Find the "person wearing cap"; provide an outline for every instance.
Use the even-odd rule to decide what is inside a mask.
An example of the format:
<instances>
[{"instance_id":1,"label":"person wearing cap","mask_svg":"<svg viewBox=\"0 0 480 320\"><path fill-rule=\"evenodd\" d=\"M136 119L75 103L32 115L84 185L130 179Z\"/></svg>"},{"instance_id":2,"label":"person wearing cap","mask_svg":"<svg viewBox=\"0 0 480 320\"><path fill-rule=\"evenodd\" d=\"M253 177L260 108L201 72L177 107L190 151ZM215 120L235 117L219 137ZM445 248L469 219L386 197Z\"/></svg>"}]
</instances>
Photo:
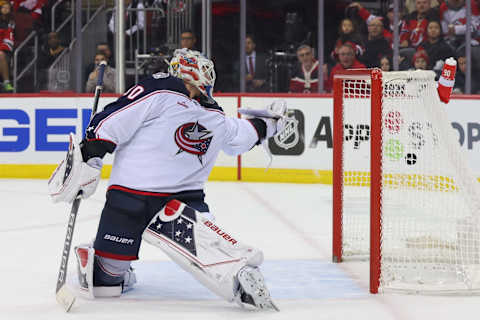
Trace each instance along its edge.
<instances>
[{"instance_id":1,"label":"person wearing cap","mask_svg":"<svg viewBox=\"0 0 480 320\"><path fill-rule=\"evenodd\" d=\"M415 70L427 70L428 62L429 64L429 59L428 55L425 50L418 50L413 56L412 60L412 64Z\"/></svg>"}]
</instances>

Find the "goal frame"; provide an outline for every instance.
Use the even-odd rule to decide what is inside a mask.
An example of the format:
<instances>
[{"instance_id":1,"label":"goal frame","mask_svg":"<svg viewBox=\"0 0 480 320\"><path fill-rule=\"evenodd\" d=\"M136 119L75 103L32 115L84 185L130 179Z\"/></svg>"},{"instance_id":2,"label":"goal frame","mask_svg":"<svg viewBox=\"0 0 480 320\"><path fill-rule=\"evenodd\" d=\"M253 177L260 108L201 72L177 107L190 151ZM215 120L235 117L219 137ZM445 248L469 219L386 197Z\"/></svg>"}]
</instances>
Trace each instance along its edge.
<instances>
[{"instance_id":1,"label":"goal frame","mask_svg":"<svg viewBox=\"0 0 480 320\"><path fill-rule=\"evenodd\" d=\"M372 69L352 69L339 72L334 75L333 92L334 103L333 122L333 204L332 208L333 222L332 260L336 263L342 262L342 244L343 236L342 232L343 210L343 164L344 120L343 104L344 80L364 80L370 82L370 105L371 109L370 140L370 234L370 281L369 288L371 293L377 294L380 284L381 260L381 223L382 183L382 96L383 92L382 77L382 71L377 68Z\"/></svg>"}]
</instances>

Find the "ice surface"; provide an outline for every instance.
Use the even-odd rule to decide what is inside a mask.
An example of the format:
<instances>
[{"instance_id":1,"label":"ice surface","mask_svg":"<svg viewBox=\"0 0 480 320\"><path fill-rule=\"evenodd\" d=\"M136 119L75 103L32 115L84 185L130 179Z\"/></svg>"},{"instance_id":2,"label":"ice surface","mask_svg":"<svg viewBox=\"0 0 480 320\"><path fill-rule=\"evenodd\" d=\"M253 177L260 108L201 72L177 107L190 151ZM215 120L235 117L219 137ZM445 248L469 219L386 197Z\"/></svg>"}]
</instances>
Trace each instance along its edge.
<instances>
[{"instance_id":1,"label":"ice surface","mask_svg":"<svg viewBox=\"0 0 480 320\"><path fill-rule=\"evenodd\" d=\"M261 267L272 295L281 312L249 312L216 297L200 285L188 274L178 268L156 248L146 244L141 248L139 261L133 263L137 271L138 283L136 289L119 298L88 300L79 297L68 316L55 301L55 287L70 205L51 203L47 195L46 180L14 180L0 179L0 241L1 245L0 272L0 319L86 319L90 320L105 319L227 319L356 319L472 319L477 317L480 300L478 296L424 296L393 294L369 295L368 290L368 270L366 262L331 263L331 186L316 185L210 182L206 186L206 200L220 225L240 239L263 250L266 262ZM96 194L90 199L81 202L73 244L89 241L95 236L99 216L104 200L106 181L102 181ZM67 282L71 287L76 288L75 262L71 254Z\"/></svg>"}]
</instances>

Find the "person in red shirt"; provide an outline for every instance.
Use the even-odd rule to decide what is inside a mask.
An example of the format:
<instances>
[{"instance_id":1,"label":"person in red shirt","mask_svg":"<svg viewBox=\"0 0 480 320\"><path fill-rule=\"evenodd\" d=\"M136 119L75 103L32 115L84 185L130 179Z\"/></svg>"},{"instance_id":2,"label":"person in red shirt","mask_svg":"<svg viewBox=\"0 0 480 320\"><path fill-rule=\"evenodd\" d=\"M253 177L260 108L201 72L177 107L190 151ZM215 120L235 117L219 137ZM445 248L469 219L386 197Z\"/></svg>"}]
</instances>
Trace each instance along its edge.
<instances>
[{"instance_id":1,"label":"person in red shirt","mask_svg":"<svg viewBox=\"0 0 480 320\"><path fill-rule=\"evenodd\" d=\"M43 7L47 4L48 0L15 0L13 1L14 5L14 11L16 12L19 10L23 10L30 13L33 20L35 21L41 19L42 15L42 11Z\"/></svg>"},{"instance_id":2,"label":"person in red shirt","mask_svg":"<svg viewBox=\"0 0 480 320\"><path fill-rule=\"evenodd\" d=\"M385 17L378 16L371 13L358 2L352 2L347 8L357 8L358 12L358 16L360 16L368 26L372 20L376 19L380 19L385 24L385 28L382 29L383 37L387 39L391 45L393 38L394 27L393 22L393 7L394 6L390 5ZM400 18L399 25L401 25L402 21ZM389 20L385 23L385 19ZM358 53L357 56L358 58Z\"/></svg>"},{"instance_id":3,"label":"person in red shirt","mask_svg":"<svg viewBox=\"0 0 480 320\"><path fill-rule=\"evenodd\" d=\"M354 48L350 44L346 43L339 48L338 55L339 61L332 69L325 89L328 93L332 91L333 82L333 78L334 74L340 71L350 69L354 69L367 68L364 64L358 61L356 57Z\"/></svg>"},{"instance_id":4,"label":"person in red shirt","mask_svg":"<svg viewBox=\"0 0 480 320\"><path fill-rule=\"evenodd\" d=\"M10 60L13 50L14 42L14 25L13 15L11 11L11 6L9 2L2 2L0 9L0 74L2 78L3 82L3 92L13 92L14 89L10 82L10 74L9 70Z\"/></svg>"},{"instance_id":5,"label":"person in red shirt","mask_svg":"<svg viewBox=\"0 0 480 320\"><path fill-rule=\"evenodd\" d=\"M15 32L15 36L16 40L20 43L29 35L32 30L36 30L38 34L39 33L43 33L45 27L43 24L43 16L44 10L48 0L14 0L10 2L13 4L13 10L15 17L16 28Z\"/></svg>"},{"instance_id":6,"label":"person in red shirt","mask_svg":"<svg viewBox=\"0 0 480 320\"><path fill-rule=\"evenodd\" d=\"M400 47L404 48L409 47L417 48L427 37L427 26L429 21L434 20L440 20L438 8L431 8L431 0L416 0L415 2L416 10L405 17L400 30Z\"/></svg>"}]
</instances>

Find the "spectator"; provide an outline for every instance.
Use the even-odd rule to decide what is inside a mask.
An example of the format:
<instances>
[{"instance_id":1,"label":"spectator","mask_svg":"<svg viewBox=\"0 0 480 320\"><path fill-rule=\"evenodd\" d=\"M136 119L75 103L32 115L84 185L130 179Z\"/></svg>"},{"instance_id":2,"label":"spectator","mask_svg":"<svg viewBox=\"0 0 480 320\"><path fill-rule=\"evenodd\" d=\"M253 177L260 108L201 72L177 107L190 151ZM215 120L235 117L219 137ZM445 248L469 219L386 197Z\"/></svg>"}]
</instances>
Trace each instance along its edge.
<instances>
[{"instance_id":1,"label":"spectator","mask_svg":"<svg viewBox=\"0 0 480 320\"><path fill-rule=\"evenodd\" d=\"M32 30L35 30L40 33L43 27L42 22L43 10L45 5L47 4L48 0L14 0L10 2L13 3L13 8L15 19L16 28L15 35L16 41L20 43L25 39Z\"/></svg>"},{"instance_id":2,"label":"spectator","mask_svg":"<svg viewBox=\"0 0 480 320\"><path fill-rule=\"evenodd\" d=\"M415 4L416 10L406 16L402 24L400 36L400 47L405 48L409 47L414 48L418 47L426 38L427 28L428 21L435 20L439 20L439 13L438 8L431 8L431 0L415 0Z\"/></svg>"},{"instance_id":3,"label":"spectator","mask_svg":"<svg viewBox=\"0 0 480 320\"><path fill-rule=\"evenodd\" d=\"M449 0L441 4L440 9L442 30L448 43L455 48L465 44L466 24L466 11L465 0ZM472 35L472 45L479 45L480 39L480 12L475 1L471 1L472 11L472 23L471 27Z\"/></svg>"},{"instance_id":4,"label":"spectator","mask_svg":"<svg viewBox=\"0 0 480 320\"><path fill-rule=\"evenodd\" d=\"M334 50L331 52L331 56L332 60L337 61L338 59L338 48L345 43L350 42L354 47L356 51L356 56L361 56L364 52L365 48L364 47L364 43L363 39L361 35L357 30L353 21L348 18L346 18L341 21L339 29L339 37L336 42Z\"/></svg>"},{"instance_id":5,"label":"spectator","mask_svg":"<svg viewBox=\"0 0 480 320\"><path fill-rule=\"evenodd\" d=\"M39 65L41 69L48 69L51 65L58 57L62 53L65 48L61 44L58 33L56 32L50 32L47 37L47 45L41 49L39 56Z\"/></svg>"},{"instance_id":6,"label":"spectator","mask_svg":"<svg viewBox=\"0 0 480 320\"><path fill-rule=\"evenodd\" d=\"M414 0L405 0L405 7L408 13L411 13L416 10L416 1ZM434 7L439 6L439 1L444 1L442 0L431 0L431 7Z\"/></svg>"},{"instance_id":7,"label":"spectator","mask_svg":"<svg viewBox=\"0 0 480 320\"><path fill-rule=\"evenodd\" d=\"M428 55L425 50L418 50L414 55L412 59L412 64L415 70L427 70L429 59Z\"/></svg>"},{"instance_id":8,"label":"spectator","mask_svg":"<svg viewBox=\"0 0 480 320\"><path fill-rule=\"evenodd\" d=\"M460 48L465 45L466 23L466 9L465 0L449 0L445 3L442 3L440 7L440 13L442 17L441 24L443 33L448 44L454 48ZM474 1L471 1L472 14L471 19L471 31L472 39L471 43L472 47L472 62L476 69L480 68L480 13L479 4Z\"/></svg>"},{"instance_id":9,"label":"spectator","mask_svg":"<svg viewBox=\"0 0 480 320\"><path fill-rule=\"evenodd\" d=\"M261 53L256 51L256 44L252 35L247 35L246 38L245 48L246 52L246 92L259 92L266 91L266 60L265 55Z\"/></svg>"},{"instance_id":10,"label":"spectator","mask_svg":"<svg viewBox=\"0 0 480 320\"><path fill-rule=\"evenodd\" d=\"M104 42L101 42L96 45L96 52L100 52L104 53L105 57L106 62L107 61L108 65L112 67L113 68L115 68L115 62L112 56L112 52L108 43ZM88 64L86 68L84 70L84 79L87 79L91 72L96 68L96 64L93 62L89 64Z\"/></svg>"},{"instance_id":11,"label":"spectator","mask_svg":"<svg viewBox=\"0 0 480 320\"><path fill-rule=\"evenodd\" d=\"M192 50L196 50L195 48L196 40L197 40L193 30L189 29L186 29L182 31L180 35L180 48L186 48Z\"/></svg>"},{"instance_id":12,"label":"spectator","mask_svg":"<svg viewBox=\"0 0 480 320\"><path fill-rule=\"evenodd\" d=\"M380 69L385 72L392 71L393 65L392 61L390 56L388 56L384 55L380 57Z\"/></svg>"},{"instance_id":13,"label":"spectator","mask_svg":"<svg viewBox=\"0 0 480 320\"><path fill-rule=\"evenodd\" d=\"M145 26L145 8L142 0L124 0L127 5L126 12L127 15L125 21L126 25L125 36L126 34L125 44L127 48L127 59L134 60L133 52L136 47L137 41L137 37L141 37L139 38L142 39L141 35L144 30ZM114 11L108 23L109 31L108 36L110 47L114 46L113 45L113 40L115 32L115 16Z\"/></svg>"},{"instance_id":14,"label":"spectator","mask_svg":"<svg viewBox=\"0 0 480 320\"><path fill-rule=\"evenodd\" d=\"M39 54L38 63L38 68L40 72L38 73L39 79L39 83L40 89L47 89L49 80L48 77L49 74L48 69L52 64L59 56L65 49L61 44L61 42L58 33L54 32L50 32L47 36L47 41L46 45L42 47Z\"/></svg>"},{"instance_id":15,"label":"spectator","mask_svg":"<svg viewBox=\"0 0 480 320\"><path fill-rule=\"evenodd\" d=\"M114 68L115 68L115 63L111 49L108 43L106 42L100 42L102 43L98 43L96 47L96 51L99 51L104 53L106 58L106 60L111 67Z\"/></svg>"},{"instance_id":16,"label":"spectator","mask_svg":"<svg viewBox=\"0 0 480 320\"><path fill-rule=\"evenodd\" d=\"M465 93L467 61L464 48L457 53L457 67L454 87L452 92L454 93L461 94ZM471 93L476 94L480 93L480 80L474 71L471 74Z\"/></svg>"},{"instance_id":17,"label":"spectator","mask_svg":"<svg viewBox=\"0 0 480 320\"><path fill-rule=\"evenodd\" d=\"M357 60L355 55L355 51L351 45L347 43L341 46L338 54L339 58L339 62L332 68L326 87L326 91L331 91L333 86L333 77L335 73L345 70L349 69L366 68L366 66L362 63Z\"/></svg>"},{"instance_id":18,"label":"spectator","mask_svg":"<svg viewBox=\"0 0 480 320\"><path fill-rule=\"evenodd\" d=\"M290 81L290 86L289 91L296 93L309 93L318 91L318 67L319 63L314 57L313 50L310 46L306 45L301 45L297 50L297 56L299 63L296 68Z\"/></svg>"},{"instance_id":19,"label":"spectator","mask_svg":"<svg viewBox=\"0 0 480 320\"><path fill-rule=\"evenodd\" d=\"M447 44L443 38L441 31L441 26L439 21L433 20L429 22L427 28L427 39L418 47L425 50L429 58L430 64L429 62L428 69L434 70L437 74L441 73L444 61L448 58L454 56L454 52L452 48Z\"/></svg>"},{"instance_id":20,"label":"spectator","mask_svg":"<svg viewBox=\"0 0 480 320\"><path fill-rule=\"evenodd\" d=\"M43 11L43 7L47 4L48 0L13 0L14 8L14 12L22 11L24 12L28 12L31 16L34 22L35 21L40 21L42 17Z\"/></svg>"},{"instance_id":21,"label":"spectator","mask_svg":"<svg viewBox=\"0 0 480 320\"><path fill-rule=\"evenodd\" d=\"M387 11L386 18L383 22L384 22L385 30L389 32L391 35L393 41L394 25L394 4L390 4ZM400 7L399 14L400 15L397 27L399 31L400 31L402 23L403 23L403 15ZM387 38L389 36L385 35L386 39Z\"/></svg>"},{"instance_id":22,"label":"spectator","mask_svg":"<svg viewBox=\"0 0 480 320\"><path fill-rule=\"evenodd\" d=\"M380 57L384 55L392 55L392 50L388 40L384 36L384 27L381 18L374 18L369 21L368 28L368 39L365 46L365 52L361 59L364 64L368 67L380 67Z\"/></svg>"},{"instance_id":23,"label":"spectator","mask_svg":"<svg viewBox=\"0 0 480 320\"><path fill-rule=\"evenodd\" d=\"M367 25L369 25L372 20L379 19L382 23L383 24L385 20L385 18L378 16L372 14L359 3L357 2L353 2L347 7L352 8L357 8L358 15L364 20ZM382 31L383 33L383 37L389 41L389 43L391 43L393 36L393 14L388 15L391 16L391 20L389 20L389 23L384 24L389 25L390 30L385 28L384 27ZM361 57L359 56L357 55L357 57Z\"/></svg>"},{"instance_id":24,"label":"spectator","mask_svg":"<svg viewBox=\"0 0 480 320\"><path fill-rule=\"evenodd\" d=\"M3 84L3 92L13 92L14 88L10 82L10 71L9 69L11 56L13 51L14 41L14 36L13 34L15 26L11 9L10 2L6 1L2 3L0 9L0 75L2 76Z\"/></svg>"},{"instance_id":25,"label":"spectator","mask_svg":"<svg viewBox=\"0 0 480 320\"><path fill-rule=\"evenodd\" d=\"M105 53L101 52L97 52L94 60L96 68L90 74L87 81L86 86L86 92L94 92L97 81L98 73L98 67L101 61L107 61L106 58ZM115 69L107 65L105 69L103 81L103 92L111 92L111 93L115 92Z\"/></svg>"}]
</instances>

